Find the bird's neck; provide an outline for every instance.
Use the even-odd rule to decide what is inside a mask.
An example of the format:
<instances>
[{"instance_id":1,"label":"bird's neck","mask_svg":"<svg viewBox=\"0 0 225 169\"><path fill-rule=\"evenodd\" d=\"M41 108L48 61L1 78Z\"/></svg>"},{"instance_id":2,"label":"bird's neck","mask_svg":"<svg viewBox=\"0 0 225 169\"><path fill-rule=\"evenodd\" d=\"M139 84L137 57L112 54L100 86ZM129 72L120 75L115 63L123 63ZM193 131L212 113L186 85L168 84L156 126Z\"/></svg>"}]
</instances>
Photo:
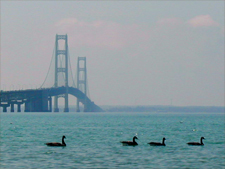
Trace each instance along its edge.
<instances>
[{"instance_id":1,"label":"bird's neck","mask_svg":"<svg viewBox=\"0 0 225 169\"><path fill-rule=\"evenodd\" d=\"M136 142L134 137L133 140L134 144Z\"/></svg>"},{"instance_id":2,"label":"bird's neck","mask_svg":"<svg viewBox=\"0 0 225 169\"><path fill-rule=\"evenodd\" d=\"M64 138L62 138L62 144L65 145Z\"/></svg>"},{"instance_id":3,"label":"bird's neck","mask_svg":"<svg viewBox=\"0 0 225 169\"><path fill-rule=\"evenodd\" d=\"M203 139L201 137L200 143L203 144Z\"/></svg>"}]
</instances>

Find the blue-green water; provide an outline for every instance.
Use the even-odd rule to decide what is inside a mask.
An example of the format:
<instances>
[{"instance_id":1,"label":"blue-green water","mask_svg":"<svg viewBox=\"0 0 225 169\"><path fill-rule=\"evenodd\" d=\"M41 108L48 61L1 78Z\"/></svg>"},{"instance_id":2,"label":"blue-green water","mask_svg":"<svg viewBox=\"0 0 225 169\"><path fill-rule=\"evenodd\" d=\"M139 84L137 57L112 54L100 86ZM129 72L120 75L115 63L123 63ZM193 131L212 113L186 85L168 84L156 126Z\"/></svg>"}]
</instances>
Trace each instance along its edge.
<instances>
[{"instance_id":1,"label":"blue-green water","mask_svg":"<svg viewBox=\"0 0 225 169\"><path fill-rule=\"evenodd\" d=\"M204 113L194 114L184 114L174 113L170 114L142 113L1 113L1 140L0 168L60 168L156 168L204 168L216 169L225 168L225 139L224 114L208 114ZM65 140L67 147L48 147L43 143L50 142L61 142L62 135L66 136ZM125 140L131 140L135 134L138 138L138 146L124 146L119 142ZM146 143L153 141L160 142L164 136L166 139L166 147L156 147L150 146ZM186 143L190 141L199 141L201 136L205 136L204 146L188 146Z\"/></svg>"}]
</instances>

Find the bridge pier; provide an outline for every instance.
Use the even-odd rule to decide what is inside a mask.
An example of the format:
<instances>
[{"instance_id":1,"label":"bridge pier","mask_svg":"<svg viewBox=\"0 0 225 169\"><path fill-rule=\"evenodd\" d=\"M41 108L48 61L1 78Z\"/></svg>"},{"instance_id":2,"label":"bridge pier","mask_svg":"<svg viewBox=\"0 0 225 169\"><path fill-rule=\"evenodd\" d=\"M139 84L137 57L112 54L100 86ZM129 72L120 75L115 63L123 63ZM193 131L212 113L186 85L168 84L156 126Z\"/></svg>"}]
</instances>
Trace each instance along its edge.
<instances>
[{"instance_id":1,"label":"bridge pier","mask_svg":"<svg viewBox=\"0 0 225 169\"><path fill-rule=\"evenodd\" d=\"M58 107L54 107L54 112L59 112L59 108Z\"/></svg>"},{"instance_id":2,"label":"bridge pier","mask_svg":"<svg viewBox=\"0 0 225 169\"><path fill-rule=\"evenodd\" d=\"M7 101L7 104L6 102L4 103L0 103L0 107L3 107L3 112L7 112L7 107L10 107L10 105Z\"/></svg>"},{"instance_id":3,"label":"bridge pier","mask_svg":"<svg viewBox=\"0 0 225 169\"><path fill-rule=\"evenodd\" d=\"M43 91L41 94L40 106L42 108L38 110L40 111L43 112L49 112L49 101L48 92L47 91Z\"/></svg>"},{"instance_id":4,"label":"bridge pier","mask_svg":"<svg viewBox=\"0 0 225 169\"><path fill-rule=\"evenodd\" d=\"M49 112L52 112L52 97L49 97L48 100L48 108Z\"/></svg>"},{"instance_id":5,"label":"bridge pier","mask_svg":"<svg viewBox=\"0 0 225 169\"><path fill-rule=\"evenodd\" d=\"M38 108L40 105L37 99L31 98L27 99L27 101L25 103L25 112L38 112L37 106Z\"/></svg>"},{"instance_id":6,"label":"bridge pier","mask_svg":"<svg viewBox=\"0 0 225 169\"><path fill-rule=\"evenodd\" d=\"M69 108L64 108L64 112L69 112Z\"/></svg>"},{"instance_id":7,"label":"bridge pier","mask_svg":"<svg viewBox=\"0 0 225 169\"><path fill-rule=\"evenodd\" d=\"M81 111L80 108L80 99L77 98L76 111L76 112L80 112Z\"/></svg>"},{"instance_id":8,"label":"bridge pier","mask_svg":"<svg viewBox=\"0 0 225 169\"><path fill-rule=\"evenodd\" d=\"M77 103L76 112L80 112L79 101L77 101Z\"/></svg>"},{"instance_id":9,"label":"bridge pier","mask_svg":"<svg viewBox=\"0 0 225 169\"><path fill-rule=\"evenodd\" d=\"M21 112L21 104L23 103L17 103L17 112Z\"/></svg>"},{"instance_id":10,"label":"bridge pier","mask_svg":"<svg viewBox=\"0 0 225 169\"><path fill-rule=\"evenodd\" d=\"M54 112L59 112L59 108L54 108Z\"/></svg>"},{"instance_id":11,"label":"bridge pier","mask_svg":"<svg viewBox=\"0 0 225 169\"><path fill-rule=\"evenodd\" d=\"M7 107L9 106L3 106L3 112L7 112Z\"/></svg>"},{"instance_id":12,"label":"bridge pier","mask_svg":"<svg viewBox=\"0 0 225 169\"><path fill-rule=\"evenodd\" d=\"M68 84L67 84L65 96L64 97L65 101L65 105L64 112L69 112L69 108L68 104L69 106L68 101Z\"/></svg>"},{"instance_id":13,"label":"bridge pier","mask_svg":"<svg viewBox=\"0 0 225 169\"><path fill-rule=\"evenodd\" d=\"M31 108L31 102L28 98L28 100L26 100L25 104L25 108L24 112L30 112Z\"/></svg>"},{"instance_id":14,"label":"bridge pier","mask_svg":"<svg viewBox=\"0 0 225 169\"><path fill-rule=\"evenodd\" d=\"M14 102L11 102L10 104L11 110L9 111L14 112Z\"/></svg>"},{"instance_id":15,"label":"bridge pier","mask_svg":"<svg viewBox=\"0 0 225 169\"><path fill-rule=\"evenodd\" d=\"M11 106L8 104L1 104L1 107L3 107L3 112L7 112L7 107Z\"/></svg>"},{"instance_id":16,"label":"bridge pier","mask_svg":"<svg viewBox=\"0 0 225 169\"><path fill-rule=\"evenodd\" d=\"M49 99L48 92L46 91L41 91L37 93L32 93L28 99L26 100L25 105L25 112L49 112L49 103L51 108L51 105Z\"/></svg>"},{"instance_id":17,"label":"bridge pier","mask_svg":"<svg viewBox=\"0 0 225 169\"><path fill-rule=\"evenodd\" d=\"M54 112L59 112L58 103L58 96L55 96L54 99Z\"/></svg>"}]
</instances>

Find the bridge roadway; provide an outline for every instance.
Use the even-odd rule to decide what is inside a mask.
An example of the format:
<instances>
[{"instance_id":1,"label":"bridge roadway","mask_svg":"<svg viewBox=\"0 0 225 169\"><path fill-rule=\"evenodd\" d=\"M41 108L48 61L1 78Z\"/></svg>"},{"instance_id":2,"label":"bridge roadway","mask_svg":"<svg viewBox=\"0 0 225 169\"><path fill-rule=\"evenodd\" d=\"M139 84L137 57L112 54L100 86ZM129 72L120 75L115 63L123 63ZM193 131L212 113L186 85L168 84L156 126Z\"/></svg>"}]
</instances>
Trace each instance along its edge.
<instances>
[{"instance_id":1,"label":"bridge roadway","mask_svg":"<svg viewBox=\"0 0 225 169\"><path fill-rule=\"evenodd\" d=\"M14 105L17 104L17 112L21 112L21 105L25 103L25 112L52 112L52 97L57 96L61 96L66 93L67 89L66 87L56 87L51 88L30 89L25 90L5 91L1 91L0 94L0 107L3 107L3 112L7 112L7 107L10 107L10 111L14 113ZM102 112L103 110L88 98L83 92L76 88L72 87L68 87L68 94L75 96L79 101L83 103L85 112Z\"/></svg>"}]
</instances>

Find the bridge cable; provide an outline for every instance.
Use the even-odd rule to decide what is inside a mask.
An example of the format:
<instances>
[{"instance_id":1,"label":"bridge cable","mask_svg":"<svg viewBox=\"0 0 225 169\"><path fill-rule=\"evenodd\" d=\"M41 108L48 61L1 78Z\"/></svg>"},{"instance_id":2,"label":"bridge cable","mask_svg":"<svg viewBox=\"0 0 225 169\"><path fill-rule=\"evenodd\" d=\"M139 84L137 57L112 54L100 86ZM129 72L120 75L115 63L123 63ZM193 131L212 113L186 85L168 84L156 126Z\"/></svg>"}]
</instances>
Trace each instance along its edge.
<instances>
[{"instance_id":1,"label":"bridge cable","mask_svg":"<svg viewBox=\"0 0 225 169\"><path fill-rule=\"evenodd\" d=\"M72 78L72 82L73 82L72 86L75 87L76 87L75 82L73 76L73 74L71 64L70 55L68 50L68 57L70 69L71 74Z\"/></svg>"},{"instance_id":2,"label":"bridge cable","mask_svg":"<svg viewBox=\"0 0 225 169\"><path fill-rule=\"evenodd\" d=\"M87 91L87 95L89 98L90 100L91 98L90 93L88 85L88 78L86 78L86 85ZM87 73L86 72L86 74L87 74Z\"/></svg>"},{"instance_id":3,"label":"bridge cable","mask_svg":"<svg viewBox=\"0 0 225 169\"><path fill-rule=\"evenodd\" d=\"M55 46L54 46L52 55L50 64L47 75L46 76L44 81L40 87L39 89L42 88L46 81L50 71L51 66L53 59L55 48ZM53 84L53 86L54 86L54 85Z\"/></svg>"}]
</instances>

